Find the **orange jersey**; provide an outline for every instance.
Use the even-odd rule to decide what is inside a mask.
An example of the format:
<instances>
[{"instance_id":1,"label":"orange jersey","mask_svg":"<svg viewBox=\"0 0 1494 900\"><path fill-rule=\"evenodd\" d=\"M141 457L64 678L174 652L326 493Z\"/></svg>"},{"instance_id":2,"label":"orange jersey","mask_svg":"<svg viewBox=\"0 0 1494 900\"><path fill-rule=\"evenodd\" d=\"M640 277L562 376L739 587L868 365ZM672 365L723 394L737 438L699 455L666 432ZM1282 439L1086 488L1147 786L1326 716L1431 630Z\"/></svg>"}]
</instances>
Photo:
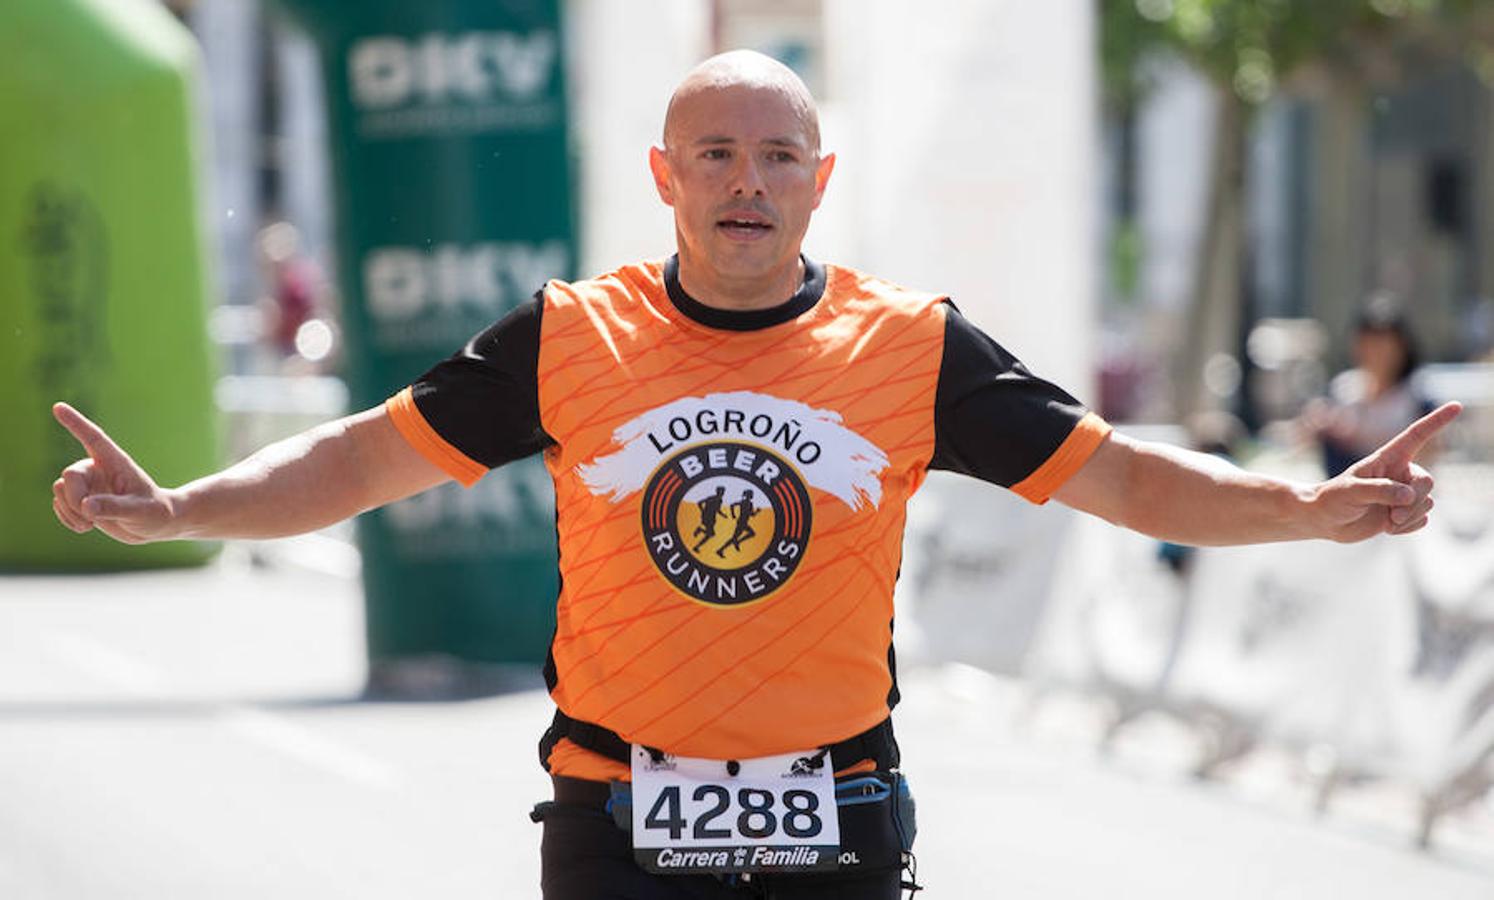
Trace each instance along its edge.
<instances>
[{"instance_id":1,"label":"orange jersey","mask_svg":"<svg viewBox=\"0 0 1494 900\"><path fill-rule=\"evenodd\" d=\"M893 590L900 563L905 507L939 451L936 416L951 308L936 295L913 292L845 268L811 266L805 289L777 319L714 313L683 296L670 262L633 265L588 282L547 284L540 307L533 387L547 466L555 484L562 580L549 671L554 701L569 717L607 727L626 740L683 755L721 759L763 756L828 745L864 731L888 717L895 690L892 666ZM467 484L493 463L463 448L494 443L465 435L437 400L456 380L431 376L390 401L391 416L415 447ZM1056 416L1008 482L1021 494L1040 502L1086 459L1105 434L1104 424L1077 408ZM547 759L553 773L593 779L627 778L627 767L562 740Z\"/></svg>"}]
</instances>

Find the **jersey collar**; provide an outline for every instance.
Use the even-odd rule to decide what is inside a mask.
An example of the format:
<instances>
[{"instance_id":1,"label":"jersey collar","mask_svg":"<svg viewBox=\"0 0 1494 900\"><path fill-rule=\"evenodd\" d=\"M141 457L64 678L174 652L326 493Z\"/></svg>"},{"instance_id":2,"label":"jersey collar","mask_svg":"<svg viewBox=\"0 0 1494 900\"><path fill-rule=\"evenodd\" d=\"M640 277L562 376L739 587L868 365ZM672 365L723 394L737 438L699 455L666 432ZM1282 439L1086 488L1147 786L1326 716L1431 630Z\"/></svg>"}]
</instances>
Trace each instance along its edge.
<instances>
[{"instance_id":1,"label":"jersey collar","mask_svg":"<svg viewBox=\"0 0 1494 900\"><path fill-rule=\"evenodd\" d=\"M695 322L710 328L733 331L754 331L778 325L798 317L814 307L822 297L827 282L824 266L801 255L804 266L804 280L797 292L785 302L773 307L757 310L726 310L708 306L689 296L682 287L678 275L678 255L673 255L664 264L664 278L669 299L680 313Z\"/></svg>"}]
</instances>

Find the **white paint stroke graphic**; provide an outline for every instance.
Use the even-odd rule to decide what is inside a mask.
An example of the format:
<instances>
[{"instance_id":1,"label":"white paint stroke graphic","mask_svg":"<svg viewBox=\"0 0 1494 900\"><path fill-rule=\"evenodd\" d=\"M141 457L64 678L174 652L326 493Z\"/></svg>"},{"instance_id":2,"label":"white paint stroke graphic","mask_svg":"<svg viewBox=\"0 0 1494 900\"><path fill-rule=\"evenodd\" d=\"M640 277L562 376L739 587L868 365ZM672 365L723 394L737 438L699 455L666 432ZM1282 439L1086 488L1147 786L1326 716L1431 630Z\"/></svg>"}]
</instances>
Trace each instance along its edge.
<instances>
[{"instance_id":1,"label":"white paint stroke graphic","mask_svg":"<svg viewBox=\"0 0 1494 900\"><path fill-rule=\"evenodd\" d=\"M840 413L811 407L803 403L748 391L741 391L682 398L649 411L615 429L612 438L622 449L578 466L576 471L593 495L606 495L613 504L642 489L647 478L660 462L661 454L648 437L651 432L662 444L673 443L665 452L671 455L690 446L721 440L742 440L769 447L794 464L811 486L836 496L853 510L880 504L882 487L879 475L890 464L887 455L873 443L843 425ZM727 430L721 428L726 410L741 411L745 416L743 428ZM680 440L670 436L669 425L677 418L689 424L690 437ZM767 435L750 433L746 425L761 415L772 421ZM785 429L798 435L790 449L780 437ZM821 453L806 461L806 445L817 445ZM697 426L703 421L716 423L715 431L704 431Z\"/></svg>"}]
</instances>

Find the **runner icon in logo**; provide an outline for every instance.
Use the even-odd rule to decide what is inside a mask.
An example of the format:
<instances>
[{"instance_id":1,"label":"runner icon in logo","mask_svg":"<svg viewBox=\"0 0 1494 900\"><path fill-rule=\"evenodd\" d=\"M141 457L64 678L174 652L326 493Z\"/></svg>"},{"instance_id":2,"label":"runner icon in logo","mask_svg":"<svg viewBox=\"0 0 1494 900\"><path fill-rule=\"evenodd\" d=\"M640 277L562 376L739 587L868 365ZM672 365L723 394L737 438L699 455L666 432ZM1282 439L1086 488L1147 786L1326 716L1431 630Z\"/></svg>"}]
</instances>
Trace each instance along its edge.
<instances>
[{"instance_id":1,"label":"runner icon in logo","mask_svg":"<svg viewBox=\"0 0 1494 900\"><path fill-rule=\"evenodd\" d=\"M792 464L769 448L730 440L698 445L675 453L656 469L645 484L642 500L643 538L655 567L672 586L696 601L718 606L732 606L763 599L787 582L799 564L808 545L813 510L807 488ZM732 524L729 536L723 524Z\"/></svg>"},{"instance_id":2,"label":"runner icon in logo","mask_svg":"<svg viewBox=\"0 0 1494 900\"><path fill-rule=\"evenodd\" d=\"M693 553L698 553L705 544L716 535L716 519L724 513L723 507L725 502L725 486L718 485L713 494L708 495L705 499L698 502L700 518L700 525L696 527L692 536L699 536L700 540L695 546L691 548Z\"/></svg>"},{"instance_id":3,"label":"runner icon in logo","mask_svg":"<svg viewBox=\"0 0 1494 900\"><path fill-rule=\"evenodd\" d=\"M734 532L730 539L716 551L716 556L724 558L727 547L740 552L742 542L756 536L757 532L750 526L751 519L756 511L753 501L754 491L749 488L743 492L740 500L731 507L733 515L736 521Z\"/></svg>"}]
</instances>

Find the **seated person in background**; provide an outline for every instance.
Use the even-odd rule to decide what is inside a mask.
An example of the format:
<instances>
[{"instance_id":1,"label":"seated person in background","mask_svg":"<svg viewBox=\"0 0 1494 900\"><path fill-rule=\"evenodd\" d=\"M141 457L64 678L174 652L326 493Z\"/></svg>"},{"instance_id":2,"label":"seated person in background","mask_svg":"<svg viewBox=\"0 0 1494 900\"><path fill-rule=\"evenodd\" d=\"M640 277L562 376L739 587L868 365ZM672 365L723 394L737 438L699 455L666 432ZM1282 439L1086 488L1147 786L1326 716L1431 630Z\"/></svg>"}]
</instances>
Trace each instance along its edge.
<instances>
[{"instance_id":1,"label":"seated person in background","mask_svg":"<svg viewBox=\"0 0 1494 900\"><path fill-rule=\"evenodd\" d=\"M1352 350L1355 367L1338 374L1330 383L1328 397L1313 401L1304 409L1303 422L1320 444L1324 468L1328 477L1337 476L1430 409L1430 404L1413 389L1411 377L1419 363L1415 341L1405 317L1392 297L1378 293L1367 302L1356 321Z\"/></svg>"}]
</instances>

